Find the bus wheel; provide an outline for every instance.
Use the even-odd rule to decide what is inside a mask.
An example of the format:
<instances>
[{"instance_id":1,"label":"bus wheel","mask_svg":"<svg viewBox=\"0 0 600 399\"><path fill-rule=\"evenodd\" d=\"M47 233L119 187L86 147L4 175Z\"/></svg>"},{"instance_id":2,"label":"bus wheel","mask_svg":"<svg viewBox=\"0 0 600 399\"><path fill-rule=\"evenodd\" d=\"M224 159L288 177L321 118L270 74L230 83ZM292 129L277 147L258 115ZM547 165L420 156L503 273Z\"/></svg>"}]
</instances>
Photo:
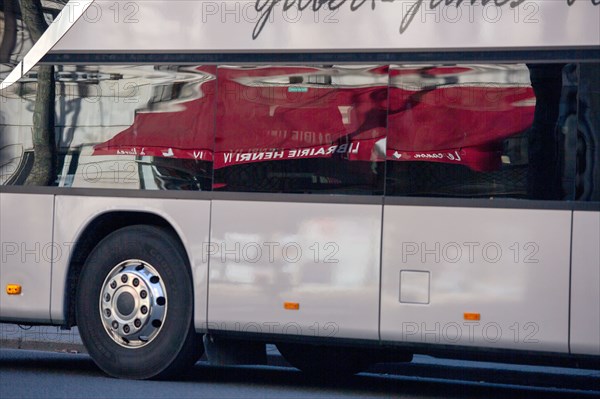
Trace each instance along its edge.
<instances>
[{"instance_id":1,"label":"bus wheel","mask_svg":"<svg viewBox=\"0 0 600 399\"><path fill-rule=\"evenodd\" d=\"M155 226L137 225L123 228L110 234L95 247L85 262L79 281L76 297L77 322L82 340L92 358L101 369L111 376L131 379L169 378L189 367L201 356L203 348L201 340L194 330L193 319L193 299L192 278L185 253L179 242L166 230Z\"/></svg>"},{"instance_id":2,"label":"bus wheel","mask_svg":"<svg viewBox=\"0 0 600 399\"><path fill-rule=\"evenodd\" d=\"M299 369L304 373L312 377L327 380L334 380L350 376L365 370L368 366L375 362L370 353L362 349L330 346L322 346L298 344L286 343L280 343L276 345L279 351L285 359L294 367Z\"/></svg>"}]
</instances>

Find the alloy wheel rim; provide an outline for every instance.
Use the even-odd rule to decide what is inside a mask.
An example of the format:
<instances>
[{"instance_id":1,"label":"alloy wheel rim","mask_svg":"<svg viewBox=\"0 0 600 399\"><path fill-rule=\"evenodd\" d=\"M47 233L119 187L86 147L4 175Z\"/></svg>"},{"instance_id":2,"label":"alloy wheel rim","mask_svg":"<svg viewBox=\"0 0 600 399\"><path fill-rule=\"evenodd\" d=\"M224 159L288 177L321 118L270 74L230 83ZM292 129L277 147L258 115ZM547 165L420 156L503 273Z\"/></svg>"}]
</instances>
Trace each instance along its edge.
<instances>
[{"instance_id":1,"label":"alloy wheel rim","mask_svg":"<svg viewBox=\"0 0 600 399\"><path fill-rule=\"evenodd\" d=\"M134 349L144 347L157 337L163 326L167 313L168 305L166 289L159 273L153 266L146 262L138 259L130 259L120 263L113 268L104 281L100 292L99 305L100 316L105 330L110 338L122 347Z\"/></svg>"}]
</instances>

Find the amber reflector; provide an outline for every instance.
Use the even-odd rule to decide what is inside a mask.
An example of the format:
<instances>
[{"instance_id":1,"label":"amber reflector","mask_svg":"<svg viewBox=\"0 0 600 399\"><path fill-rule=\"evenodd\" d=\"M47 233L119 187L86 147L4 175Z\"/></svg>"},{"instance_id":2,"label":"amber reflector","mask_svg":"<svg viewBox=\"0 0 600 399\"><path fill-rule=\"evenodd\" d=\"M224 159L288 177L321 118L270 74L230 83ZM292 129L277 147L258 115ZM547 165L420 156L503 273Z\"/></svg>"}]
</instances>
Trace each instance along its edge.
<instances>
[{"instance_id":1,"label":"amber reflector","mask_svg":"<svg viewBox=\"0 0 600 399\"><path fill-rule=\"evenodd\" d=\"M481 319L480 314L481 313L464 313L464 320L473 321L478 321Z\"/></svg>"},{"instance_id":2,"label":"amber reflector","mask_svg":"<svg viewBox=\"0 0 600 399\"><path fill-rule=\"evenodd\" d=\"M299 303L293 302L284 302L284 309L289 310L299 310Z\"/></svg>"}]
</instances>

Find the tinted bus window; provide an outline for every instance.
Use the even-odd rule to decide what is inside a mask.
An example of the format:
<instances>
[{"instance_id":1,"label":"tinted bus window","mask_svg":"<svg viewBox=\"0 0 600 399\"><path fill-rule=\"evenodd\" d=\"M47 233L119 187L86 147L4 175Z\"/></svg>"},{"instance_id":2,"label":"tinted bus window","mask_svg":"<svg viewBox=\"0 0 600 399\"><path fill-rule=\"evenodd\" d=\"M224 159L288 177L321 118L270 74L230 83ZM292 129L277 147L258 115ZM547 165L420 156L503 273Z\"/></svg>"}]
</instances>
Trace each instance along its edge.
<instances>
[{"instance_id":1,"label":"tinted bus window","mask_svg":"<svg viewBox=\"0 0 600 399\"><path fill-rule=\"evenodd\" d=\"M506 64L502 65L451 65L395 66L390 69L390 107L387 155L387 195L402 195L465 197L502 197L540 199L573 199L575 174L574 159L577 131L577 66L560 64Z\"/></svg>"},{"instance_id":2,"label":"tinted bus window","mask_svg":"<svg viewBox=\"0 0 600 399\"><path fill-rule=\"evenodd\" d=\"M387 167L386 195L404 196L495 197L538 199L600 201L600 66L596 63L571 64L434 65L313 67L119 66L40 65L2 93L0 115L0 184L176 190L207 190L309 193L383 194L384 171Z\"/></svg>"},{"instance_id":3,"label":"tinted bus window","mask_svg":"<svg viewBox=\"0 0 600 399\"><path fill-rule=\"evenodd\" d=\"M587 201L600 201L600 63L581 63L579 67L579 89L577 95L579 112L577 121L578 129L576 144L577 151L576 164L576 199Z\"/></svg>"},{"instance_id":4,"label":"tinted bus window","mask_svg":"<svg viewBox=\"0 0 600 399\"><path fill-rule=\"evenodd\" d=\"M1 137L2 184L98 188L211 190L215 102L215 67L189 66L58 66L42 65L2 92Z\"/></svg>"},{"instance_id":5,"label":"tinted bus window","mask_svg":"<svg viewBox=\"0 0 600 399\"><path fill-rule=\"evenodd\" d=\"M226 191L254 191L261 192L382 194L387 105L387 67L309 67L278 66L274 67L218 67L218 97L214 168L215 172L214 189Z\"/></svg>"}]
</instances>

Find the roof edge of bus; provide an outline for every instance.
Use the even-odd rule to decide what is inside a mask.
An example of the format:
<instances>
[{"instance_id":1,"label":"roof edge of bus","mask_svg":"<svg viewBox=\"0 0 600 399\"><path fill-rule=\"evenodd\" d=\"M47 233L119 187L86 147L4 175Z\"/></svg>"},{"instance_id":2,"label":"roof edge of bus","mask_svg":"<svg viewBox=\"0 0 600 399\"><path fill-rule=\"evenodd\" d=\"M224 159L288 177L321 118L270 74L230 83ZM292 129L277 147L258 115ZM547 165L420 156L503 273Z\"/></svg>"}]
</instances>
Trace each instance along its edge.
<instances>
[{"instance_id":1,"label":"roof edge of bus","mask_svg":"<svg viewBox=\"0 0 600 399\"><path fill-rule=\"evenodd\" d=\"M17 81L34 67L58 42L76 23L95 0L69 0L69 1L46 30L40 38L27 53L23 59L9 74L0 84L0 90L4 90Z\"/></svg>"}]
</instances>

